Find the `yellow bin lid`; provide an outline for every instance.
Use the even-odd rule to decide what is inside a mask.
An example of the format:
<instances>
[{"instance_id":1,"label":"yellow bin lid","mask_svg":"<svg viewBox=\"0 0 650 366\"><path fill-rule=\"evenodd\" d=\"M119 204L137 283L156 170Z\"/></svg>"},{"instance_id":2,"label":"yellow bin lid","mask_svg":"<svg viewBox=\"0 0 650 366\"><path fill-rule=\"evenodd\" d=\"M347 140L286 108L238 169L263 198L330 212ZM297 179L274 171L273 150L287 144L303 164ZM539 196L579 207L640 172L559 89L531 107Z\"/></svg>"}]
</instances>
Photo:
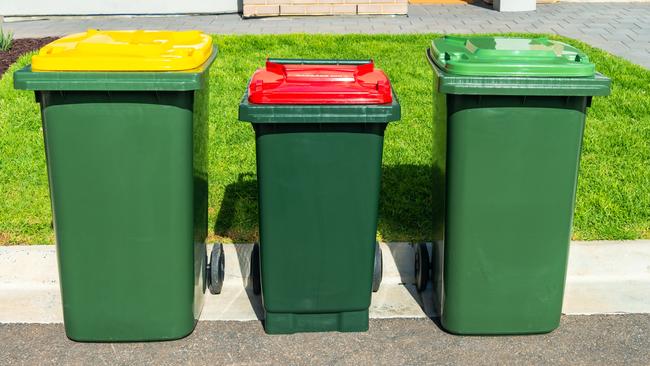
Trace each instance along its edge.
<instances>
[{"instance_id":1,"label":"yellow bin lid","mask_svg":"<svg viewBox=\"0 0 650 366\"><path fill-rule=\"evenodd\" d=\"M87 32L70 35L57 40L43 47L38 54L32 57L32 71L178 71L191 70L200 66L210 57L212 50L212 38L199 31L108 31L88 30Z\"/></svg>"}]
</instances>

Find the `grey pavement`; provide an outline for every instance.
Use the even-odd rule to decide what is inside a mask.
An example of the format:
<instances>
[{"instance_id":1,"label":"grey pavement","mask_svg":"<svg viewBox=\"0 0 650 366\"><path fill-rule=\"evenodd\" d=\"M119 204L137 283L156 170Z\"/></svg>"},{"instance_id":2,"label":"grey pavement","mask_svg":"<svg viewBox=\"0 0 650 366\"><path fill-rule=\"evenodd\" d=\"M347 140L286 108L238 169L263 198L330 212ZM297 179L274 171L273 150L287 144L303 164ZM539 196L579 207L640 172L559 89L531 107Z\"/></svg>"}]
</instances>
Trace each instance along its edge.
<instances>
[{"instance_id":1,"label":"grey pavement","mask_svg":"<svg viewBox=\"0 0 650 366\"><path fill-rule=\"evenodd\" d=\"M236 14L184 16L134 17L59 17L12 21L8 19L2 26L7 30L14 32L17 38L52 36L60 36L92 28L103 29L198 29L209 33L230 34L339 33L399 34L404 33L481 33L524 32L557 34L581 40L650 69L650 3L563 3L539 5L535 12L512 13L501 13L485 7L476 5L410 5L408 16L334 16L312 17L276 17L256 19L243 19Z\"/></svg>"},{"instance_id":2,"label":"grey pavement","mask_svg":"<svg viewBox=\"0 0 650 366\"><path fill-rule=\"evenodd\" d=\"M182 340L162 342L107 344L103 343L75 343L65 337L62 325L12 324L0 324L0 361L4 366L17 365L115 364L120 365L146 364L155 365L198 364L220 365L224 364L331 365L345 364L354 365L399 365L403 364L486 365L650 365L650 315L631 315L564 316L559 329L549 334L524 336L472 337L455 336L445 333L430 319L395 319L371 320L370 331L366 333L313 333L282 336L265 335L260 322L200 322L193 334Z\"/></svg>"}]
</instances>

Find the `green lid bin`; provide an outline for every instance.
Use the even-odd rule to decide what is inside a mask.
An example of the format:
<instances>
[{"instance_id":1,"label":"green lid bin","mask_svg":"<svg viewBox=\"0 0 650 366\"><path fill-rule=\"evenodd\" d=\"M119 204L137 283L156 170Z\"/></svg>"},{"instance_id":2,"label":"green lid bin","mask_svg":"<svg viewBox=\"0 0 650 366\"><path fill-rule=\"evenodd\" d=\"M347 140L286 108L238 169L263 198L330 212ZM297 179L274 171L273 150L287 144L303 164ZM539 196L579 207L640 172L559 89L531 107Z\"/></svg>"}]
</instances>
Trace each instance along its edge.
<instances>
[{"instance_id":1,"label":"green lid bin","mask_svg":"<svg viewBox=\"0 0 650 366\"><path fill-rule=\"evenodd\" d=\"M69 338L79 341L148 341L182 338L192 331L201 312L206 283L207 189L207 142L208 70L216 55L211 38L199 32L89 31L62 38L43 48L30 65L14 73L15 88L34 90L41 110L59 269L65 329Z\"/></svg>"},{"instance_id":2,"label":"green lid bin","mask_svg":"<svg viewBox=\"0 0 650 366\"><path fill-rule=\"evenodd\" d=\"M332 60L289 60L274 59L255 73L239 107L239 120L252 123L255 132L259 197L259 226L260 244L254 248L252 265L254 292L261 291L265 313L265 331L270 334L323 331L364 331L368 329L368 311L372 290L377 290L381 277L381 253L376 243L383 137L387 123L400 119L400 106L385 75L368 61Z\"/></svg>"},{"instance_id":3,"label":"green lid bin","mask_svg":"<svg viewBox=\"0 0 650 366\"><path fill-rule=\"evenodd\" d=\"M542 38L532 39L492 37L447 37L433 40L427 56L434 72L434 168L441 178L434 183L435 196L444 198L444 202L436 202L445 211L443 240L435 242L433 257L435 301L444 328L456 334L521 334L550 332L558 326L561 312L581 147L586 113L593 96L604 96L610 93L610 80L596 72L587 55L566 44Z\"/></svg>"}]
</instances>

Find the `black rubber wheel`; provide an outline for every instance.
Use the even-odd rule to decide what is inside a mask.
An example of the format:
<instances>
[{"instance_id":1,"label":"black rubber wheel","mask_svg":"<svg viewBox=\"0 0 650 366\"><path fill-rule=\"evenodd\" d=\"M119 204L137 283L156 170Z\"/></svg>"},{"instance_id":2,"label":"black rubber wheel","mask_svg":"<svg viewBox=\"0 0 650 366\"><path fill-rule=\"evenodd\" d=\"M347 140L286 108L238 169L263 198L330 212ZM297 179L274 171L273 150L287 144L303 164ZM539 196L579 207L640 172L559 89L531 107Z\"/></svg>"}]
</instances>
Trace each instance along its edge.
<instances>
[{"instance_id":1,"label":"black rubber wheel","mask_svg":"<svg viewBox=\"0 0 650 366\"><path fill-rule=\"evenodd\" d=\"M425 290L430 277L430 264L429 255L426 243L418 243L415 248L415 283L417 291L421 292Z\"/></svg>"},{"instance_id":2,"label":"black rubber wheel","mask_svg":"<svg viewBox=\"0 0 650 366\"><path fill-rule=\"evenodd\" d=\"M376 243L374 263L374 268L372 286L373 293L378 291L382 280L383 272L383 263L382 252L380 247L378 243Z\"/></svg>"},{"instance_id":3,"label":"black rubber wheel","mask_svg":"<svg viewBox=\"0 0 650 366\"><path fill-rule=\"evenodd\" d=\"M250 275L252 280L253 293L257 295L261 294L261 289L260 266L260 253L259 244L255 242L251 255L251 271Z\"/></svg>"},{"instance_id":4,"label":"black rubber wheel","mask_svg":"<svg viewBox=\"0 0 650 366\"><path fill-rule=\"evenodd\" d=\"M223 245L220 243L216 243L218 244L214 244L210 257L210 261L207 266L207 270L208 288L211 294L218 294L221 292L223 285L225 273L225 257L223 249Z\"/></svg>"}]
</instances>

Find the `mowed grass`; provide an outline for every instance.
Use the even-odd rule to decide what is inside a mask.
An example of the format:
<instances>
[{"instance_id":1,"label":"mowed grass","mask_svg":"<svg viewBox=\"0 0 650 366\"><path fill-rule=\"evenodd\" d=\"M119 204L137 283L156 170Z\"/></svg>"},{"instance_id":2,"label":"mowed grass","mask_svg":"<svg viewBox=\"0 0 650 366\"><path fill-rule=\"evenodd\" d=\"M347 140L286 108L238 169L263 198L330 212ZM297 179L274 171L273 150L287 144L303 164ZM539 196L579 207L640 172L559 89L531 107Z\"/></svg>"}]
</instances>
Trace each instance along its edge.
<instances>
[{"instance_id":1,"label":"mowed grass","mask_svg":"<svg viewBox=\"0 0 650 366\"><path fill-rule=\"evenodd\" d=\"M402 121L389 125L385 137L383 176L378 237L390 241L417 241L434 239L439 231L433 224L434 205L431 186L432 128L432 74L423 52L435 34L390 36L350 35L222 36L214 37L220 51L211 74L210 127L210 163L209 220L211 240L249 242L257 239L257 205L254 134L250 124L237 121L238 104L252 71L263 65L266 57L281 57L374 59L377 65L389 74L402 106ZM650 238L650 71L576 41L553 36L586 51L602 73L613 79L612 96L596 98L588 114L579 180L574 227L574 240ZM53 238L45 159L39 110L32 92L13 90L12 72L30 62L28 55L21 58L0 81L0 244L35 243L53 243Z\"/></svg>"}]
</instances>

